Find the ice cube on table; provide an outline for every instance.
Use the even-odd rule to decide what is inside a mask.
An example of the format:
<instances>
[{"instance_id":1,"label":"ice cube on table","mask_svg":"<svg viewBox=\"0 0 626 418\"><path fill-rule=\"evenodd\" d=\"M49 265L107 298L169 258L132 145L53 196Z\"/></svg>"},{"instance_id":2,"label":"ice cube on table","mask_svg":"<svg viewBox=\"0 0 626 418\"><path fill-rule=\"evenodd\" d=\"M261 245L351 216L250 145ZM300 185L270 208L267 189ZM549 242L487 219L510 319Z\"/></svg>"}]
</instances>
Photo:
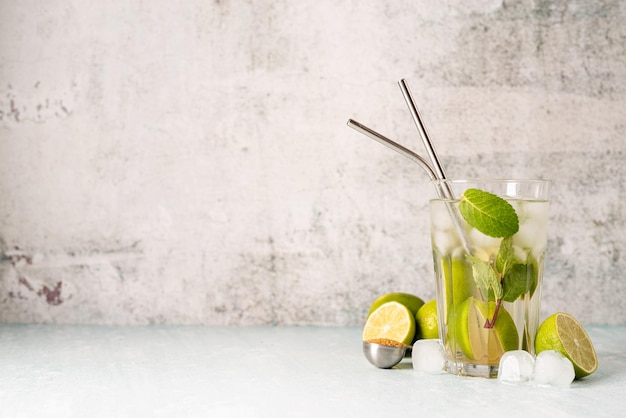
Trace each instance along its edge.
<instances>
[{"instance_id":1,"label":"ice cube on table","mask_svg":"<svg viewBox=\"0 0 626 418\"><path fill-rule=\"evenodd\" d=\"M525 383L532 380L535 362L535 358L529 353L523 350L512 350L504 353L500 360L497 377L500 382L507 383Z\"/></svg>"},{"instance_id":2,"label":"ice cube on table","mask_svg":"<svg viewBox=\"0 0 626 418\"><path fill-rule=\"evenodd\" d=\"M422 373L435 374L442 373L445 365L445 352L440 339L422 339L415 342L412 349L412 362L414 370Z\"/></svg>"},{"instance_id":3,"label":"ice cube on table","mask_svg":"<svg viewBox=\"0 0 626 418\"><path fill-rule=\"evenodd\" d=\"M535 361L534 374L534 383L538 385L565 386L571 384L575 377L574 367L571 361L558 352L553 350L546 350L538 354Z\"/></svg>"}]
</instances>

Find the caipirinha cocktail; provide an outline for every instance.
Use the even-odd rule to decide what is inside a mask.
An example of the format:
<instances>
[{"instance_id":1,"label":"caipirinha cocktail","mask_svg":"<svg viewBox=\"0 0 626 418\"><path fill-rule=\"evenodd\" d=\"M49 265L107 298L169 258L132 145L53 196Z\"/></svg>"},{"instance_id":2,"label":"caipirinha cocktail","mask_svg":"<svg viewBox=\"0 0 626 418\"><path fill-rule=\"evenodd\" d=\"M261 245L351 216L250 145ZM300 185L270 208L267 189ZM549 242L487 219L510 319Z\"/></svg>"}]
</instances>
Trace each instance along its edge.
<instances>
[{"instance_id":1,"label":"caipirinha cocktail","mask_svg":"<svg viewBox=\"0 0 626 418\"><path fill-rule=\"evenodd\" d=\"M534 338L539 322L542 277L547 238L548 203L547 199L548 183L540 180L491 180L445 181L457 199L434 199L430 201L431 234L437 291L440 331L440 336L445 346L448 359L446 369L451 373L495 378L500 358L505 351L523 349L534 355Z\"/></svg>"}]
</instances>

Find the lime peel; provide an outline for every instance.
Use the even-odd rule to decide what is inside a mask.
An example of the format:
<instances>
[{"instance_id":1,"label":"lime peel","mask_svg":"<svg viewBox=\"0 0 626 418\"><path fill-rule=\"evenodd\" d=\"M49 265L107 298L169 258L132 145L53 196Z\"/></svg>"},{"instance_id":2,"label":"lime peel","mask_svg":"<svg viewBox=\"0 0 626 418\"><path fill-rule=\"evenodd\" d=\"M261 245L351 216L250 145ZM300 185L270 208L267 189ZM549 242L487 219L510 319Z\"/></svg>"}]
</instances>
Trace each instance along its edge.
<instances>
[{"instance_id":1,"label":"lime peel","mask_svg":"<svg viewBox=\"0 0 626 418\"><path fill-rule=\"evenodd\" d=\"M563 312L557 312L546 319L540 326L537 331L535 341L535 350L538 355L541 351L554 350L561 353L573 363L576 377L578 379L588 376L597 370L598 364L597 356L592 341L583 327L575 318L568 314Z\"/></svg>"}]
</instances>

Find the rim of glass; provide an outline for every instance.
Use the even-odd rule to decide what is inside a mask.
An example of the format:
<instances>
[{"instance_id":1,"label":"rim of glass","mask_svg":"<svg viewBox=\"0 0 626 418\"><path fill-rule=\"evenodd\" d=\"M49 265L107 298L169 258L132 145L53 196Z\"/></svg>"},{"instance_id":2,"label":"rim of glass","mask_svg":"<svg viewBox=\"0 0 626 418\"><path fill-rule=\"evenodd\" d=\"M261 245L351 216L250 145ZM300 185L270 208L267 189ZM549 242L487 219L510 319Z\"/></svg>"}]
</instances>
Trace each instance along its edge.
<instances>
[{"instance_id":1,"label":"rim of glass","mask_svg":"<svg viewBox=\"0 0 626 418\"><path fill-rule=\"evenodd\" d=\"M431 181L437 191L437 197L432 198L432 200L449 200L456 201L465 190L471 188L479 188L498 195L519 198L525 197L532 199L548 200L549 191L552 183L548 180L535 178L536 179L522 178L518 179L512 178L468 178L466 179L436 179Z\"/></svg>"},{"instance_id":2,"label":"rim of glass","mask_svg":"<svg viewBox=\"0 0 626 418\"><path fill-rule=\"evenodd\" d=\"M486 182L499 183L550 183L550 180L535 178L482 178L479 177L475 178L463 178L441 179L434 179L430 182L440 183L456 183L460 184L467 183Z\"/></svg>"}]
</instances>

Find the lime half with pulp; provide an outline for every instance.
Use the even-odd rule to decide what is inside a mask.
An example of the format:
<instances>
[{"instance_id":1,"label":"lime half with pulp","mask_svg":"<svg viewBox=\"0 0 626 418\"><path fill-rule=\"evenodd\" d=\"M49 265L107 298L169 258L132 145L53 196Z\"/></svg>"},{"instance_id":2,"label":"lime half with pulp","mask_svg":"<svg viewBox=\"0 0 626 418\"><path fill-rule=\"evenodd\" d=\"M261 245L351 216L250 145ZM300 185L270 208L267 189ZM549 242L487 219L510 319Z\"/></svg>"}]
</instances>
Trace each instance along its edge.
<instances>
[{"instance_id":1,"label":"lime half with pulp","mask_svg":"<svg viewBox=\"0 0 626 418\"><path fill-rule=\"evenodd\" d=\"M491 328L486 326L486 322L492 320L496 309L496 302L486 302L470 297L456 309L456 331L457 345L468 359L477 361L482 364L498 364L500 358L504 352L518 349L519 338L515 324L511 316L502 305L499 309L495 322Z\"/></svg>"},{"instance_id":2,"label":"lime half with pulp","mask_svg":"<svg viewBox=\"0 0 626 418\"><path fill-rule=\"evenodd\" d=\"M589 375L597 370L598 364L597 355L591 340L583 327L577 320L567 313L559 312L547 318L540 326L537 331L535 341L535 350L537 354L546 350L554 350L561 353L573 363L575 372L576 378L581 378Z\"/></svg>"},{"instance_id":3,"label":"lime half with pulp","mask_svg":"<svg viewBox=\"0 0 626 418\"><path fill-rule=\"evenodd\" d=\"M407 345L412 343L415 333L415 321L414 314L404 305L398 302L388 302L377 308L368 318L363 330L363 341L368 341L378 339L389 339Z\"/></svg>"}]
</instances>

